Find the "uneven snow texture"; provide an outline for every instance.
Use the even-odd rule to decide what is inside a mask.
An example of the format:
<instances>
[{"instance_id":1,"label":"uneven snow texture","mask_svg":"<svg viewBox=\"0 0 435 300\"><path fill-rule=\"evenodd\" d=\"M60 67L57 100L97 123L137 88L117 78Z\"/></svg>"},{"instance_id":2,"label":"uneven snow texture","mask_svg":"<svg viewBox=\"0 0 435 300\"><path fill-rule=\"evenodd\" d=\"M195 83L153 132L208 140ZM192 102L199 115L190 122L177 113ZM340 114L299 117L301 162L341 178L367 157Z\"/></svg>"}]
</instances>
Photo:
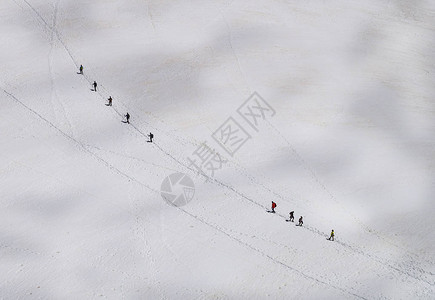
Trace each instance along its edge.
<instances>
[{"instance_id":1,"label":"uneven snow texture","mask_svg":"<svg viewBox=\"0 0 435 300\"><path fill-rule=\"evenodd\" d=\"M435 299L435 99L435 1L358 1L289 1L93 0L1 0L0 11L0 298L85 299L91 298L134 299ZM237 118L237 109L255 91L264 98L277 113L260 123L258 132L246 127L252 138L232 157L221 150L210 135L229 117ZM197 187L193 201L179 208L168 205L160 196L159 188L164 178L176 171L190 175ZM204 140L228 160L211 180L195 174L188 159ZM285 220L290 210L305 218L303 228ZM131 115L131 125L120 123L127 110ZM267 213L272 200L278 204L275 215ZM335 229L336 242L326 241L331 229ZM149 131L155 134L155 143L146 143ZM109 95L113 97L113 108L104 105ZM98 92L90 91L93 80L98 82ZM80 63L84 65L84 76L77 74Z\"/></svg>"}]
</instances>

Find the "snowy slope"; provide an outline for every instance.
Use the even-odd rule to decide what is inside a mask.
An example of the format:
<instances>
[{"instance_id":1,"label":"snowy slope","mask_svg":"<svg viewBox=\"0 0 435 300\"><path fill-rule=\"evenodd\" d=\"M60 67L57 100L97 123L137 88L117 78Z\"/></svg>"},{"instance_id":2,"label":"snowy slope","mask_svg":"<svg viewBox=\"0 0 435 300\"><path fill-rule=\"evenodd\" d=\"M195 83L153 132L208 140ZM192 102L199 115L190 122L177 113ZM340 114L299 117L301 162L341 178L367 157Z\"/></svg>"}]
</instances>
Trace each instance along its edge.
<instances>
[{"instance_id":1,"label":"snowy slope","mask_svg":"<svg viewBox=\"0 0 435 300\"><path fill-rule=\"evenodd\" d=\"M0 115L0 298L45 298L246 299L282 298L325 299L433 299L435 295L435 244L434 223L435 170L435 73L435 1L290 1L207 1L23 0L0 1ZM258 132L246 126L252 138L232 157L219 150L211 135L228 117L237 117L237 109L253 92L258 92L277 113L260 124ZM191 175L196 187L194 199L184 207L171 207L162 199L159 189L164 178L177 171ZM195 173L187 160L204 140L222 153L228 161L209 181ZM306 222L302 228L285 221L291 209ZM267 213L272 200L278 204L276 215ZM120 123L127 110L131 115L131 125ZM331 228L336 230L336 242L326 241ZM149 131L155 134L155 143L146 143ZM104 105L108 96L113 96L113 108ZM90 91L93 80L98 81L98 92ZM84 67L84 76L76 74L81 63Z\"/></svg>"}]
</instances>

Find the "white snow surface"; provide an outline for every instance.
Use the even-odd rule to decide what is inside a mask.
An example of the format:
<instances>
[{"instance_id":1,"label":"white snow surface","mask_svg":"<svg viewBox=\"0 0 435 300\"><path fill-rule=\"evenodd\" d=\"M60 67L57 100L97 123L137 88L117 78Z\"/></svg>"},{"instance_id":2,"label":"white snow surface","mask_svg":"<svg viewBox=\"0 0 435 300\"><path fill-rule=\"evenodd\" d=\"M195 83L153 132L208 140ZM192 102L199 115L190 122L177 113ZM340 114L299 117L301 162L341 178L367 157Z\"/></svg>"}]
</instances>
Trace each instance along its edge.
<instances>
[{"instance_id":1,"label":"white snow surface","mask_svg":"<svg viewBox=\"0 0 435 300\"><path fill-rule=\"evenodd\" d=\"M435 1L356 1L293 1L223 0L219 1L23 0L1 0L0 11L0 299L89 299L102 297L114 299L435 299L435 49ZM188 174L197 186L193 201L182 207L169 206L160 196L160 186L165 177L176 172ZM232 156L226 153L211 136L231 116L253 136ZM187 160L204 141L228 161L208 180L195 173ZM249 127L237 113L237 108L256 91L277 111L260 122L258 132ZM290 211L305 218L303 228L285 220ZM120 122L127 111L131 114L131 125ZM332 228L337 233L335 242L326 240ZM276 214L267 213L272 201L277 202ZM147 143L148 132L155 134L155 143ZM113 108L104 105L108 97L113 96ZM90 91L93 80L98 82L98 92ZM84 65L84 76L77 74L80 63Z\"/></svg>"}]
</instances>

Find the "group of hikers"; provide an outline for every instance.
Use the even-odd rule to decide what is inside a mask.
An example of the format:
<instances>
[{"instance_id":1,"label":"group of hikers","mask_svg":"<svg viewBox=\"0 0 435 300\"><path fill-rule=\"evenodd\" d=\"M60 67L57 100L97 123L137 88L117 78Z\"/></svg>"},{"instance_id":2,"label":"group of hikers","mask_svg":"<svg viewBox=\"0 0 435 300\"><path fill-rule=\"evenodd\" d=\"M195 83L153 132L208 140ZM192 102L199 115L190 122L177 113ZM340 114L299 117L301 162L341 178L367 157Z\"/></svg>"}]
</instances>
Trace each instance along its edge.
<instances>
[{"instance_id":1,"label":"group of hikers","mask_svg":"<svg viewBox=\"0 0 435 300\"><path fill-rule=\"evenodd\" d=\"M285 220L289 222L294 222L294 211L291 211L289 214L289 220ZM275 213L275 209L277 206L277 204L273 201L272 200L271 211L269 212L274 213ZM335 236L334 230L332 230L329 238L328 239L328 240L333 241ZM300 216L299 221L299 223L295 226L302 226L303 224L303 216Z\"/></svg>"},{"instance_id":2,"label":"group of hikers","mask_svg":"<svg viewBox=\"0 0 435 300\"><path fill-rule=\"evenodd\" d=\"M294 222L294 211L289 212L289 220L285 220L287 221ZM125 116L125 121L122 122L129 124L130 124L130 114L127 112ZM272 201L271 211L269 212L274 213L275 213L275 208L277 207L276 203ZM108 106L112 106L112 102L113 100L111 96L109 96L108 101L105 105ZM300 216L298 224L295 226L302 226L303 224L303 218L304 217ZM335 234L333 229L328 240L334 241L334 238ZM93 91L96 92L97 90L97 83L95 80L92 85L93 87ZM149 138L148 142L152 142L154 136L151 132L148 136ZM78 74L82 74L83 76L83 65L80 65Z\"/></svg>"},{"instance_id":3,"label":"group of hikers","mask_svg":"<svg viewBox=\"0 0 435 300\"><path fill-rule=\"evenodd\" d=\"M125 123L130 124L130 115L127 111L126 115L124 115L125 119L126 120L121 122ZM96 81L95 80L92 84L93 88L92 91L97 92L97 87L98 85ZM111 96L109 96L108 101L105 105L108 106L112 106L112 102L113 100ZM146 142L152 142L154 135L150 132L149 136L148 134L149 140ZM83 65L80 65L79 70L79 74L83 75Z\"/></svg>"}]
</instances>

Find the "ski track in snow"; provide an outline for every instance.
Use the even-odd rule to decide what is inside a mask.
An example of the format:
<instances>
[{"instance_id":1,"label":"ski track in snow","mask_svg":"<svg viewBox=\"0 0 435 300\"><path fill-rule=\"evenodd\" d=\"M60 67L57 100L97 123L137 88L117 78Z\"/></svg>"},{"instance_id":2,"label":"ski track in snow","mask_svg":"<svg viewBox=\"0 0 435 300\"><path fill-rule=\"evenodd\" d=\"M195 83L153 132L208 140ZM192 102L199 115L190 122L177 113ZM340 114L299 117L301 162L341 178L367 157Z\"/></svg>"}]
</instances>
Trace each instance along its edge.
<instances>
[{"instance_id":1,"label":"ski track in snow","mask_svg":"<svg viewBox=\"0 0 435 300\"><path fill-rule=\"evenodd\" d=\"M415 262L415 257L427 263L434 264L432 262L422 258L418 255L392 242L378 232L362 222L362 221L352 214L342 205L322 182L301 156L281 133L268 121L267 121L271 128L280 136L281 136L290 148L291 153L298 159L301 164L307 171L316 184L320 186L330 198L332 200L340 206L347 214L351 216L354 220L364 231L401 250L406 253L411 260ZM251 183L260 186L280 199L286 202L290 203L289 200L295 201L294 198L289 199L266 186L259 180L249 174L245 167L234 161L230 161L234 166L237 171L244 176L249 179ZM180 144L185 145L189 144L194 146L198 146L202 143L194 139L192 140L181 137L171 133L168 130L164 131L160 128L153 125L149 122L144 122L147 126L165 134L178 141ZM413 267L421 273L433 276L434 274L419 267ZM134 126L134 127L138 133L147 139L147 135ZM187 165L182 163L172 155L168 155L174 160L185 167ZM328 234L317 229L312 231L314 232L328 236ZM119 99L118 102L124 107L124 111L128 111L128 109ZM100 86L106 91L105 95L111 95L104 86ZM114 108L115 112L121 117L124 115ZM165 123L150 113L149 114L162 123ZM186 167L195 174L198 173L191 168ZM425 281L433 286L434 282ZM106 99L106 97L100 95L102 99ZM307 205L313 205L310 203L303 203ZM230 184L225 184L228 189ZM88 82L93 82L88 78L87 78ZM261 203L259 206L264 207ZM214 178L206 178L208 180ZM164 151L161 148L160 151Z\"/></svg>"},{"instance_id":2,"label":"ski track in snow","mask_svg":"<svg viewBox=\"0 0 435 300\"><path fill-rule=\"evenodd\" d=\"M128 210L107 200L102 201L98 196L62 180L61 180L55 176L39 170L17 161L13 161L13 164L26 169L29 172L34 173L38 176L42 175L51 179L57 182L61 185L70 187L77 191L78 193L87 195L90 199L94 199L102 203L112 205L118 209L126 212L134 218L135 214ZM24 248L11 245L0 244L0 249L10 250L14 252L23 252L32 255L27 261L31 260L34 257L44 257L48 263L46 264L45 271L51 265L56 265L56 261L61 258L62 262L68 262L70 265L74 265L74 261L67 256L58 257L61 252L57 251L46 252L34 251L28 248ZM89 240L93 238L92 235L86 239L82 238L79 243L73 245L69 245L69 250L76 249L86 249ZM112 227L119 226L119 223L110 227L106 227L103 231L98 231L98 234L103 234L113 229ZM18 272L9 276L8 282L11 282L15 276L18 276ZM26 268L27 263L23 262L22 265L22 270ZM96 262L93 261L90 265L95 266ZM100 255L98 258L99 261L104 256ZM112 256L117 254L116 248ZM11 268L10 272L12 272Z\"/></svg>"},{"instance_id":3,"label":"ski track in snow","mask_svg":"<svg viewBox=\"0 0 435 300\"><path fill-rule=\"evenodd\" d=\"M65 108L62 103L58 94L57 95L57 90L55 82L56 78L54 68L54 59L53 57L56 45L56 40L55 33L57 29L57 23L58 7L61 0L56 0L54 4L52 16L52 23L50 27L50 35L49 39L50 47L47 60L48 60L48 67L50 75L51 93L51 98L50 96L51 103L50 107L54 116L59 123L60 119L59 119L55 109L57 107L59 107L63 116L68 129L69 134L72 134L72 127L66 113Z\"/></svg>"},{"instance_id":4,"label":"ski track in snow","mask_svg":"<svg viewBox=\"0 0 435 300\"><path fill-rule=\"evenodd\" d=\"M147 185L141 182L135 178L125 173L87 148L79 141L73 137L69 135L63 131L58 127L34 110L26 105L12 94L7 91L2 89L4 93L12 99L31 113L35 115L47 125L52 128L59 133L64 137L74 143L78 148L92 157L101 163L112 171L128 180L129 182L132 181L151 191L155 193L159 193L159 191L153 189ZM136 208L133 213L127 210L123 207L112 202L110 203L122 211L126 211L131 214L136 218L136 222L137 226L136 231L136 235L141 236L141 239L144 243L147 249L145 253L141 252L141 253L145 260L149 257L151 260L152 268L157 272L158 268L154 258L151 252L150 244L146 240L145 228L144 224L145 222L142 216L138 213L140 210L136 203ZM155 287L158 287L161 296L163 293L161 286L157 281L157 278L155 276ZM110 202L108 199L106 202Z\"/></svg>"},{"instance_id":5,"label":"ski track in snow","mask_svg":"<svg viewBox=\"0 0 435 300\"><path fill-rule=\"evenodd\" d=\"M394 266L388 262L374 255L369 254L359 249L344 242L342 242L338 239L335 240L340 245L355 253L359 254L388 268L393 271L396 271L401 274L412 278L418 281L426 283L434 287L434 284L424 279L418 277L406 271ZM249 201L251 203L264 209L268 209L261 204L248 197L231 186L223 183L216 179L208 177L207 179L217 184L222 187L229 189L242 198ZM186 164L180 161L172 155L166 151L157 144L153 142L153 144L173 160L182 166L191 171L191 174L196 174L195 170L190 167ZM321 231L316 228L309 226L304 225L303 228L309 231L322 237L328 236L327 233ZM133 125L132 125L140 134L146 137L146 135ZM275 214L285 220L287 216L277 213ZM204 222L208 224L205 220Z\"/></svg>"},{"instance_id":6,"label":"ski track in snow","mask_svg":"<svg viewBox=\"0 0 435 300\"><path fill-rule=\"evenodd\" d=\"M155 167L161 169L163 169L174 172L177 172L177 170L172 168L169 168L163 165L156 164L153 162L148 161L128 154L116 152L111 150L103 149L102 148L86 144L85 146L99 151L102 152L110 153L110 154L136 161L141 163ZM155 173L152 174L156 175Z\"/></svg>"},{"instance_id":7,"label":"ski track in snow","mask_svg":"<svg viewBox=\"0 0 435 300\"><path fill-rule=\"evenodd\" d=\"M225 24L227 29L228 41L229 46L234 57L237 65L238 71L240 75L243 80L245 86L248 93L252 93L252 89L249 86L244 73L242 70L239 58L235 50L234 49L232 41L232 36L231 29L221 9L219 9L222 19Z\"/></svg>"},{"instance_id":8,"label":"ski track in snow","mask_svg":"<svg viewBox=\"0 0 435 300\"><path fill-rule=\"evenodd\" d=\"M120 175L141 185L149 190L156 191L152 188L131 177L108 162L93 152L86 148L87 147L75 139L75 138L64 133L52 123L25 105L11 94L4 90L5 93L38 116L51 126L55 128L65 136L77 143L82 149ZM154 257L151 254L151 250L150 245L146 239L144 220L139 214L136 214L137 231L148 250L142 254L144 258L150 257L152 266L154 270L154 286L158 288L158 292L162 297L163 293L162 288L155 275L158 271ZM67 46L57 29L50 26L46 21L39 13L27 0L23 0L35 13L42 22L46 29L48 29L55 33L57 38L63 46L70 57L77 69L79 64ZM90 77L85 74L83 76L90 85L92 82ZM122 114L114 108L114 110L118 116L122 117ZM100 89L97 90L100 97L104 98L101 94ZM101 84L98 86L105 88ZM138 208L134 211L140 211Z\"/></svg>"},{"instance_id":9,"label":"ski track in snow","mask_svg":"<svg viewBox=\"0 0 435 300\"><path fill-rule=\"evenodd\" d=\"M206 225L213 228L234 240L257 252L263 256L268 258L274 262L296 272L306 278L315 280L317 282L331 286L331 287L347 293L358 298L367 299L344 289L315 278L304 273L276 259L225 231L216 225L213 225L202 218L191 213L181 208L178 208L184 213ZM42 116L19 100L14 96L5 90L3 92L41 119L59 132L65 137L73 141L92 156L117 173L147 188L153 192L159 194L159 191L151 188L133 177L126 174L92 152L90 151L78 141L64 132ZM357 253L388 267L400 273L432 285L430 282L417 278L411 274L382 261L374 256L366 253L339 240L336 240L336 243L351 250L353 252ZM209 178L219 185L226 187L252 203L265 209L265 207L242 194L232 187L226 185L213 178ZM178 163L188 169L192 172L195 173L193 169L178 160L157 145L159 149ZM304 228L323 237L327 234L314 228L305 225ZM143 223L138 223L139 231L144 229ZM132 125L138 132L145 136L139 129ZM276 212L281 218L285 219L286 217ZM155 260L152 258L154 268L156 269ZM140 216L136 214L136 220L139 221ZM147 254L150 254L151 250L147 250ZM149 248L149 243L145 245ZM139 233L144 235L143 231ZM146 244L146 240L144 237L144 241ZM159 291L162 293L161 287ZM158 283L157 286L161 286Z\"/></svg>"},{"instance_id":10,"label":"ski track in snow","mask_svg":"<svg viewBox=\"0 0 435 300\"><path fill-rule=\"evenodd\" d=\"M156 29L153 17L151 11L150 4L151 3L147 2L147 13L151 24L155 33Z\"/></svg>"},{"instance_id":11,"label":"ski track in snow","mask_svg":"<svg viewBox=\"0 0 435 300\"><path fill-rule=\"evenodd\" d=\"M79 141L73 137L69 135L50 121L28 106L17 98L11 93L7 91L2 88L2 91L10 98L30 112L35 115L47 125L75 144L81 150L102 163L107 167L116 173L124 177L130 181L137 182L150 191L157 192L157 191L149 186L138 181L134 178L125 173L88 149L88 148Z\"/></svg>"},{"instance_id":12,"label":"ski track in snow","mask_svg":"<svg viewBox=\"0 0 435 300\"><path fill-rule=\"evenodd\" d=\"M340 205L344 209L345 209L335 198L326 187L320 180L314 172L307 164L300 155L291 145L288 141L273 125L268 122L271 127L286 141L290 148L293 153L311 175L314 180L322 187L332 200ZM61 38L59 32L55 29L51 28L48 24L37 11L37 10L32 7L32 9L39 17L44 23L48 27L55 32L58 38L70 56L77 68L79 64L71 54L71 52ZM385 241L386 240L377 234L374 230L369 228L358 219L355 216L351 215L355 220L359 224L368 232L374 234ZM170 157L178 163L189 169L194 173L196 173L196 171L188 167L173 156L169 155ZM309 228L309 230L320 235L327 235L327 234L317 229ZM147 139L147 135L141 131L135 126L133 124L129 124L135 128L138 133ZM266 187L262 184L259 184L275 195L279 195L279 194ZM116 107L112 107L117 114L122 118L123 116ZM252 203L254 203L253 200L243 195L239 194L241 196ZM107 95L109 95L106 88L101 84L99 84L100 88L101 89L105 90ZM89 76L85 76L86 80L91 84L93 82ZM103 100L107 99L101 93L101 91L98 91L98 93ZM433 275L433 274L422 269L421 268L421 272L428 274ZM128 110L124 104L120 101L117 101L124 107L126 112ZM394 244L391 244L407 252L410 252L405 249ZM233 187L226 185L228 189L235 191ZM256 203L259 207L265 208L262 204ZM159 128L153 126L154 129L161 131ZM189 143L195 145L195 142L189 141ZM286 199L281 194L280 199ZM434 285L432 282L424 281L432 285ZM24 1L30 6L27 0L22 0ZM148 122L144 122L148 125L152 125ZM180 141L180 137L177 137L177 140ZM175 137L172 133L170 137ZM164 150L160 148L160 152ZM225 186L225 184L221 183L220 184ZM259 180L255 183L258 184Z\"/></svg>"},{"instance_id":13,"label":"ski track in snow","mask_svg":"<svg viewBox=\"0 0 435 300\"><path fill-rule=\"evenodd\" d=\"M54 81L55 81L53 72L53 53L56 40L55 41L54 34L54 30L52 29L51 28L50 33L49 41L50 47L47 59L49 72L50 74L51 94L49 99L51 100L50 105L48 105L49 109L50 109L53 116L57 117L55 111L54 107L55 107L54 103L57 97L57 95ZM57 7L55 7L55 11L53 14L52 23L51 27L54 28L56 27L56 23Z\"/></svg>"},{"instance_id":14,"label":"ski track in snow","mask_svg":"<svg viewBox=\"0 0 435 300\"><path fill-rule=\"evenodd\" d=\"M207 226L213 228L229 238L235 241L243 246L256 252L262 256L270 260L275 263L284 267L294 272L307 279L313 280L318 283L335 289L360 299L368 299L349 290L335 285L329 282L324 281L315 277L313 277L299 270L294 268L278 259L271 256L259 249L254 247L248 243L230 234L223 229L218 226L219 225L214 225L195 215L179 207L178 208L179 210L192 217L196 219Z\"/></svg>"},{"instance_id":15,"label":"ski track in snow","mask_svg":"<svg viewBox=\"0 0 435 300\"><path fill-rule=\"evenodd\" d=\"M24 107L36 115L46 123L58 131L67 138L73 141L78 145L86 152L105 165L116 173L145 187L151 191L158 193L156 190L144 184L113 166L108 162L100 157L69 135L65 133L51 122L46 119L35 111L16 98L10 93L3 89L4 93L19 103ZM390 264L383 260L338 240L337 244L377 262L397 272L433 286L434 283L418 277ZM216 226L212 225L203 219L186 211L181 209L186 214L187 214L208 226L212 227L236 241L272 260L294 271L299 273L299 271L295 270L281 262L271 257L259 250L244 242L239 240ZM36 14L46 27L56 34L56 36L71 58L75 66L78 67L77 61L74 57L69 49L66 45L58 31L47 23L37 10L30 5L27 0L23 0ZM238 191L233 187L223 183L213 178L207 178L211 181L233 192L240 197L261 208L266 209L263 205L251 199ZM292 147L291 149L294 155L300 159L304 166L314 176L313 179L334 199L334 197L326 188L317 177L313 171L308 167L302 158ZM157 144L153 144L157 149L185 168L196 174L194 170L176 158ZM327 234L317 229L305 225L304 228L323 237ZM369 231L370 233L374 234L379 238L390 244L399 248L409 253L409 251L391 243L392 242L388 241L377 232ZM133 124L129 125L145 138L148 137ZM339 287L333 287L360 298L364 298L351 292L344 290ZM422 269L418 269L417 272L433 275L433 274ZM324 284L327 284L315 278L312 278L301 273L304 277L309 278ZM371 229L365 226L360 221L356 220L366 231ZM112 107L118 116L122 117L122 114L114 107ZM92 82L88 76L84 76L86 80L90 83ZM411 253L414 257L419 257L417 254ZM98 94L105 99L99 90ZM276 214L285 219L284 215ZM98 85L105 90L104 85ZM280 194L272 192L276 195Z\"/></svg>"},{"instance_id":16,"label":"ski track in snow","mask_svg":"<svg viewBox=\"0 0 435 300\"><path fill-rule=\"evenodd\" d=\"M336 198L329 190L325 185L318 177L314 171L302 157L283 134L272 124L267 120L266 121L269 125L286 143L289 148L290 152L298 159L300 163L306 170L310 175L315 182L323 189L330 199L339 205L348 215L352 217L357 224L366 232L377 237L386 243L399 249L406 253L413 260L417 259L433 265L434 263L433 261L429 261L410 251L394 243L388 238L383 235L363 222L353 214L346 209ZM422 269L421 268L421 272L431 275L435 275Z\"/></svg>"},{"instance_id":17,"label":"ski track in snow","mask_svg":"<svg viewBox=\"0 0 435 300\"><path fill-rule=\"evenodd\" d=\"M361 299L367 299L365 298L345 289L328 283L314 277L308 275L298 270L271 256L230 234L225 231L216 225L213 225L202 218L191 213L181 208L177 208L182 212L208 226L220 232L224 235L258 253L276 263L301 275L305 278L313 280L319 283L327 285L342 292L349 294ZM51 122L32 109L6 90L2 89L4 93L27 110L35 115L45 123L57 131L63 136L72 141L87 153L101 162L107 167L126 178L131 180L147 188L153 192L159 194L160 192L151 188L133 177L129 176L89 150L84 146L80 142L63 131ZM138 222L139 234L144 235L143 228L144 228L143 223ZM156 284L161 295L163 292L161 286L155 278ZM151 257L153 267L157 269L154 259ZM151 250L148 250L146 254L150 255L152 257ZM136 220L139 222L140 216L136 214ZM146 241L146 238L143 239L149 249L149 245ZM144 259L148 256L147 255L143 255ZM188 167L190 170L195 171L194 170ZM141 130L135 129L139 132Z\"/></svg>"},{"instance_id":18,"label":"ski track in snow","mask_svg":"<svg viewBox=\"0 0 435 300\"><path fill-rule=\"evenodd\" d=\"M396 271L402 274L428 284L434 287L434 283L427 280L418 276L412 274L407 271L394 266L389 262L378 257L374 255L366 253L365 251L361 250L357 247L353 246L341 241L340 239L336 239L337 243L353 252L361 255L371 260L381 264L386 267L387 267L393 271ZM265 210L269 209L260 203L259 203L240 192L235 188L216 179L211 177L207 177L206 179L212 182L233 192L241 198L248 201L253 204ZM309 231L322 237L327 237L328 234L314 227L305 225L301 227ZM154 143L162 152L164 152L175 161L189 170L194 174L196 173L194 169L190 168L188 165L181 162L172 155ZM278 216L285 220L286 220L286 216L279 213L274 214ZM415 270L418 272L421 270Z\"/></svg>"}]
</instances>

